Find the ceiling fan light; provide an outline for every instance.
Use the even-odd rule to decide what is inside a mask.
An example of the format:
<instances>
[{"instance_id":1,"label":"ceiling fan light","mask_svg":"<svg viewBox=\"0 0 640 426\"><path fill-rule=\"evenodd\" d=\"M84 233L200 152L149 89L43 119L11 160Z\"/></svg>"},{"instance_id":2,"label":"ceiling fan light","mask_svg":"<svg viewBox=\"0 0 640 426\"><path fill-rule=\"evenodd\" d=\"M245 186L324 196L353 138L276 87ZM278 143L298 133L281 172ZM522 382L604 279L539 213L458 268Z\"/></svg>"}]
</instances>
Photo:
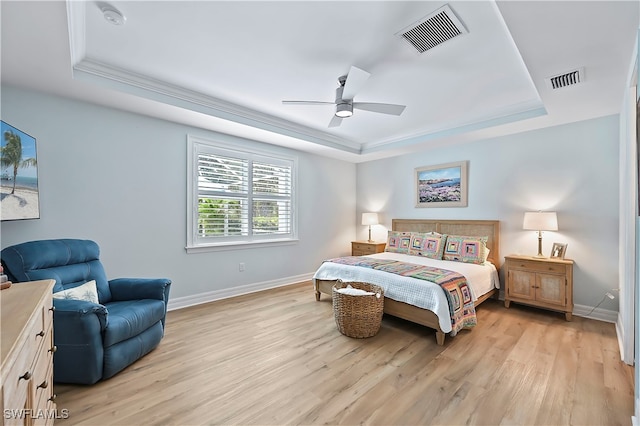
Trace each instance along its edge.
<instances>
[{"instance_id":1,"label":"ceiling fan light","mask_svg":"<svg viewBox=\"0 0 640 426\"><path fill-rule=\"evenodd\" d=\"M339 103L341 104L337 104L336 109L335 115L341 118L345 118L349 117L353 115L353 112L352 105L348 103Z\"/></svg>"}]
</instances>

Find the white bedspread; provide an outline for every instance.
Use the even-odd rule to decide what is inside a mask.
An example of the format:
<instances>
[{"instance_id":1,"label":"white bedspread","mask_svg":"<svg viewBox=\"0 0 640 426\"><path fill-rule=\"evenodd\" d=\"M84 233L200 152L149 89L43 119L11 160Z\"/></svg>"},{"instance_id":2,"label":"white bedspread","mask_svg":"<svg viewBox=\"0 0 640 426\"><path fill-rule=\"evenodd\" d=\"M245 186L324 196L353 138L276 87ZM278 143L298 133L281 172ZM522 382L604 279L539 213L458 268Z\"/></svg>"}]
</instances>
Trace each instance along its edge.
<instances>
[{"instance_id":1,"label":"white bedspread","mask_svg":"<svg viewBox=\"0 0 640 426\"><path fill-rule=\"evenodd\" d=\"M446 296L440 286L427 281L362 267L324 262L316 272L313 279L332 280L340 279L345 282L361 281L378 285L383 288L385 297L432 311L437 315L442 331L446 333L450 332L452 328ZM488 262L482 265L441 260L436 260L424 257L387 252L366 256L371 258L389 259L455 271L465 276L473 294L474 302L480 296L495 288L499 288L500 284L497 271L494 265Z\"/></svg>"}]
</instances>

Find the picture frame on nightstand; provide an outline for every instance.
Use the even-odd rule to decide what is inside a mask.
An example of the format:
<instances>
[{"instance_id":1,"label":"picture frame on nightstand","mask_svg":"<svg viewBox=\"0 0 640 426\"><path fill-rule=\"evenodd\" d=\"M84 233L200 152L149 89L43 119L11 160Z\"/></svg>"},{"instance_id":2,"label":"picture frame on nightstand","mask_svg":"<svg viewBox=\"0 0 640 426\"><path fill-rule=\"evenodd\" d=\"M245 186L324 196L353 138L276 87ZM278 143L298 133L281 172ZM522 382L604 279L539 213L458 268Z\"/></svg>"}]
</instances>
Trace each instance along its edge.
<instances>
[{"instance_id":1,"label":"picture frame on nightstand","mask_svg":"<svg viewBox=\"0 0 640 426\"><path fill-rule=\"evenodd\" d=\"M564 259L566 253L567 243L553 243L553 244L550 256L551 259Z\"/></svg>"}]
</instances>

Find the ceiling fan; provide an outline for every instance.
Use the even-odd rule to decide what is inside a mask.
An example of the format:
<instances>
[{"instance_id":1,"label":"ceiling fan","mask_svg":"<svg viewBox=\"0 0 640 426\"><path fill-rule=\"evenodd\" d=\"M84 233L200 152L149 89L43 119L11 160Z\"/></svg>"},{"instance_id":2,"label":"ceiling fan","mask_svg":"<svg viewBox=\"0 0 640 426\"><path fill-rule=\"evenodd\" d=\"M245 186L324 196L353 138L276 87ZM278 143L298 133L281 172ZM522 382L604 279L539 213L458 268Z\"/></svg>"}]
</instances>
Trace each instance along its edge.
<instances>
[{"instance_id":1,"label":"ceiling fan","mask_svg":"<svg viewBox=\"0 0 640 426\"><path fill-rule=\"evenodd\" d=\"M370 76L370 73L351 65L349 73L338 78L339 86L336 90L335 102L313 101L306 101L284 100L282 104L295 105L336 105L336 111L334 116L330 122L328 127L339 127L343 119L353 115L353 109L359 109L379 113L400 116L404 110L406 106L393 104L364 102L354 102L353 100L356 94L363 86Z\"/></svg>"}]
</instances>

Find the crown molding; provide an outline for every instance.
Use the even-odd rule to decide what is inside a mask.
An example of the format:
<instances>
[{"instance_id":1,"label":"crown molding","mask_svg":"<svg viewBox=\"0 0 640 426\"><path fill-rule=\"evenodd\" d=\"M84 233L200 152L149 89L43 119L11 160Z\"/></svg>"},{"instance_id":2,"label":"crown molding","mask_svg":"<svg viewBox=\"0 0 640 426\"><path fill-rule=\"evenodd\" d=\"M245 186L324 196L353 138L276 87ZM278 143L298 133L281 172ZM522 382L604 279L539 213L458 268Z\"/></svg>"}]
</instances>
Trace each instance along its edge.
<instances>
[{"instance_id":1,"label":"crown molding","mask_svg":"<svg viewBox=\"0 0 640 426\"><path fill-rule=\"evenodd\" d=\"M105 64L93 59L86 57L72 67L74 78L88 80L102 85L108 88L129 93L137 96L205 114L268 131L300 139L353 154L359 154L361 150L361 144L341 138L267 114L250 109L210 96L145 76Z\"/></svg>"},{"instance_id":2,"label":"crown molding","mask_svg":"<svg viewBox=\"0 0 640 426\"><path fill-rule=\"evenodd\" d=\"M106 87L156 101L239 123L267 131L292 137L352 154L361 154L361 144L267 114L233 104L229 102L175 85L103 63L87 56L86 47L86 17L87 9L86 2L67 0L68 31L72 72L74 78L88 80Z\"/></svg>"},{"instance_id":3,"label":"crown molding","mask_svg":"<svg viewBox=\"0 0 640 426\"><path fill-rule=\"evenodd\" d=\"M543 116L549 114L540 101L533 101L514 106L492 117L484 117L475 122L437 129L430 132L422 132L392 140L363 143L361 154L368 154L392 148L400 148L410 146L415 144L428 142L489 128L495 128L503 125Z\"/></svg>"}]
</instances>

